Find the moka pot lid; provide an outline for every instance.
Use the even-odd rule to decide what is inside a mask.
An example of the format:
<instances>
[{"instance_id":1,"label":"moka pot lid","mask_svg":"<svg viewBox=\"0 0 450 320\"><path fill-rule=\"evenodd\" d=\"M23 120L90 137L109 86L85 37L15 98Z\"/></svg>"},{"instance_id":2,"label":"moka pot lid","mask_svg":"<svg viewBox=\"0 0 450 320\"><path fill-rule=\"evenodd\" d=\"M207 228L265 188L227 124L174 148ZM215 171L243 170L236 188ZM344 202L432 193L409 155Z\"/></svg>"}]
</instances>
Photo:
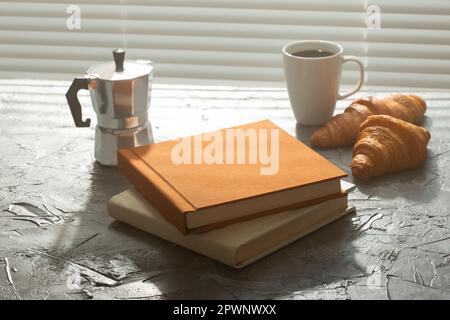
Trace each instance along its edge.
<instances>
[{"instance_id":1,"label":"moka pot lid","mask_svg":"<svg viewBox=\"0 0 450 320\"><path fill-rule=\"evenodd\" d=\"M149 75L153 70L153 63L149 60L125 61L125 51L122 49L117 49L113 51L113 55L114 61L108 62L90 67L87 71L87 74L92 75L100 79L110 81L130 80Z\"/></svg>"}]
</instances>

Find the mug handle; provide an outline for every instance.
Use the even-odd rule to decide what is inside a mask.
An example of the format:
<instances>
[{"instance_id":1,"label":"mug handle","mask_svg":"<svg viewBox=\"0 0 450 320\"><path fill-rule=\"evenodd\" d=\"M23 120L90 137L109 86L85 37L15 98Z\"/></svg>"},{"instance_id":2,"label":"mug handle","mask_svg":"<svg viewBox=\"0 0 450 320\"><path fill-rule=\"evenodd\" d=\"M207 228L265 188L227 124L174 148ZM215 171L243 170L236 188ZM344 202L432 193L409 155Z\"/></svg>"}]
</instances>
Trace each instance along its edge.
<instances>
[{"instance_id":1,"label":"mug handle","mask_svg":"<svg viewBox=\"0 0 450 320\"><path fill-rule=\"evenodd\" d=\"M343 56L342 60L342 64L346 62L353 62L357 63L360 69L360 76L359 81L357 85L354 89L349 92L345 93L342 94L338 93L338 99L340 100L348 97L352 95L358 91L362 86L364 82L364 68L363 64L357 57L353 56Z\"/></svg>"},{"instance_id":2,"label":"mug handle","mask_svg":"<svg viewBox=\"0 0 450 320\"><path fill-rule=\"evenodd\" d=\"M79 90L84 89L89 91L90 81L91 79L87 77L76 77L73 81L66 94L66 98L71 111L72 116L76 127L89 127L91 119L87 118L86 120L82 121L82 109L77 95Z\"/></svg>"}]
</instances>

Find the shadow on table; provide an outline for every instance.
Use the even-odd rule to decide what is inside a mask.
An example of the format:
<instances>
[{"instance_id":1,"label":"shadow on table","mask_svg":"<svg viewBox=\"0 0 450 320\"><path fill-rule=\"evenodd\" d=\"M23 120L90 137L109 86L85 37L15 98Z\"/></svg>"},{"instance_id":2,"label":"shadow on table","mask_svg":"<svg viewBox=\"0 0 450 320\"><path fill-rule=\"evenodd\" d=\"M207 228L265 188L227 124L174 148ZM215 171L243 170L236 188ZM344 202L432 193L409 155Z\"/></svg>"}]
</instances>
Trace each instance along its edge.
<instances>
[{"instance_id":1,"label":"shadow on table","mask_svg":"<svg viewBox=\"0 0 450 320\"><path fill-rule=\"evenodd\" d=\"M124 176L114 167L105 167L94 161L87 175L89 175L88 182L84 181L79 183L82 185L76 187L83 190L90 195L86 201L83 197L82 208L79 212L73 212L73 223L63 224L57 238L53 241L58 247L70 249L66 252L71 256L75 256L81 249L90 248L94 245L98 246L103 244L97 241L91 241L90 236L96 237L101 234L106 224L107 226L112 219L107 216L106 209L107 201L113 196L125 190L131 186ZM74 198L70 202L76 203L80 198L77 194L77 189L73 188ZM107 248L107 244L99 248Z\"/></svg>"},{"instance_id":2,"label":"shadow on table","mask_svg":"<svg viewBox=\"0 0 450 320\"><path fill-rule=\"evenodd\" d=\"M296 137L301 141L329 160L351 175L350 169L350 165L352 157L352 147L321 148L316 147L312 147L310 142L310 138L312 134L319 126L303 126L297 123L296 126Z\"/></svg>"},{"instance_id":3,"label":"shadow on table","mask_svg":"<svg viewBox=\"0 0 450 320\"><path fill-rule=\"evenodd\" d=\"M370 197L374 196L378 198L389 199L399 198L411 200L420 203L429 203L439 196L441 189L439 178L439 168L433 151L429 151L428 159L423 166L417 169L409 170L395 173L391 173L384 176L372 178L365 181L354 180L354 182L360 192Z\"/></svg>"},{"instance_id":4,"label":"shadow on table","mask_svg":"<svg viewBox=\"0 0 450 320\"><path fill-rule=\"evenodd\" d=\"M296 135L297 139L298 139L307 145L311 147L310 140L310 138L312 134L318 127L319 126L304 126L298 123L296 125Z\"/></svg>"},{"instance_id":5,"label":"shadow on table","mask_svg":"<svg viewBox=\"0 0 450 320\"><path fill-rule=\"evenodd\" d=\"M352 218L352 213L295 242L243 269L235 269L148 234L119 222L115 222L110 225L110 231L119 234L123 237L133 237L138 242L145 243L148 247L148 254L153 255L145 259L141 256L131 251L121 253L129 259L134 262L139 269L151 273L160 270L161 274L152 278L147 281L158 287L164 298L175 299L251 299L290 296L296 293L341 280L364 275L366 270L361 270L354 260L354 249L350 240L353 231Z\"/></svg>"}]
</instances>

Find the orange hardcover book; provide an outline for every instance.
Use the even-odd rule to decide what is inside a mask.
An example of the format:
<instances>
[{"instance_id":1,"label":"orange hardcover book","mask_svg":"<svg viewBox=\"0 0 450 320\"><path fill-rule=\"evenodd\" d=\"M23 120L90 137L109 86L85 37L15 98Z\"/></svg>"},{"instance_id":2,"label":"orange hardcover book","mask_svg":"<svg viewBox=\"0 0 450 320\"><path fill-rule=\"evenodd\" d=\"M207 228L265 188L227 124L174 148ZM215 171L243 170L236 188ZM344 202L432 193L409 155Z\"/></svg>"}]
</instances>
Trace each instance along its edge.
<instances>
[{"instance_id":1,"label":"orange hardcover book","mask_svg":"<svg viewBox=\"0 0 450 320\"><path fill-rule=\"evenodd\" d=\"M136 189L171 223L184 234L193 231L207 231L230 224L274 213L311 205L335 198L345 196L340 187L340 178L346 176L345 172L292 136L268 120L257 122L198 135L118 151L118 169L134 184Z\"/></svg>"}]
</instances>

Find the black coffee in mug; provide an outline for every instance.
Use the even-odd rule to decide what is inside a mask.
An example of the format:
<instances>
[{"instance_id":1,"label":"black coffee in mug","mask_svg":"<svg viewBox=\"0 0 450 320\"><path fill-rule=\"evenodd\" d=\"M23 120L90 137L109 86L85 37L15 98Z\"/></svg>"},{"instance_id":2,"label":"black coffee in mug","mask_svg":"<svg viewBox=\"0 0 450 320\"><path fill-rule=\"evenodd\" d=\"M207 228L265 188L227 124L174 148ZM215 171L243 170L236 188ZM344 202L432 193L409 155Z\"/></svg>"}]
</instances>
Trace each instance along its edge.
<instances>
[{"instance_id":1,"label":"black coffee in mug","mask_svg":"<svg viewBox=\"0 0 450 320\"><path fill-rule=\"evenodd\" d=\"M334 55L334 53L333 53L319 49L315 50L311 50L301 51L293 53L291 54L294 56L306 58L315 58L326 57Z\"/></svg>"}]
</instances>

